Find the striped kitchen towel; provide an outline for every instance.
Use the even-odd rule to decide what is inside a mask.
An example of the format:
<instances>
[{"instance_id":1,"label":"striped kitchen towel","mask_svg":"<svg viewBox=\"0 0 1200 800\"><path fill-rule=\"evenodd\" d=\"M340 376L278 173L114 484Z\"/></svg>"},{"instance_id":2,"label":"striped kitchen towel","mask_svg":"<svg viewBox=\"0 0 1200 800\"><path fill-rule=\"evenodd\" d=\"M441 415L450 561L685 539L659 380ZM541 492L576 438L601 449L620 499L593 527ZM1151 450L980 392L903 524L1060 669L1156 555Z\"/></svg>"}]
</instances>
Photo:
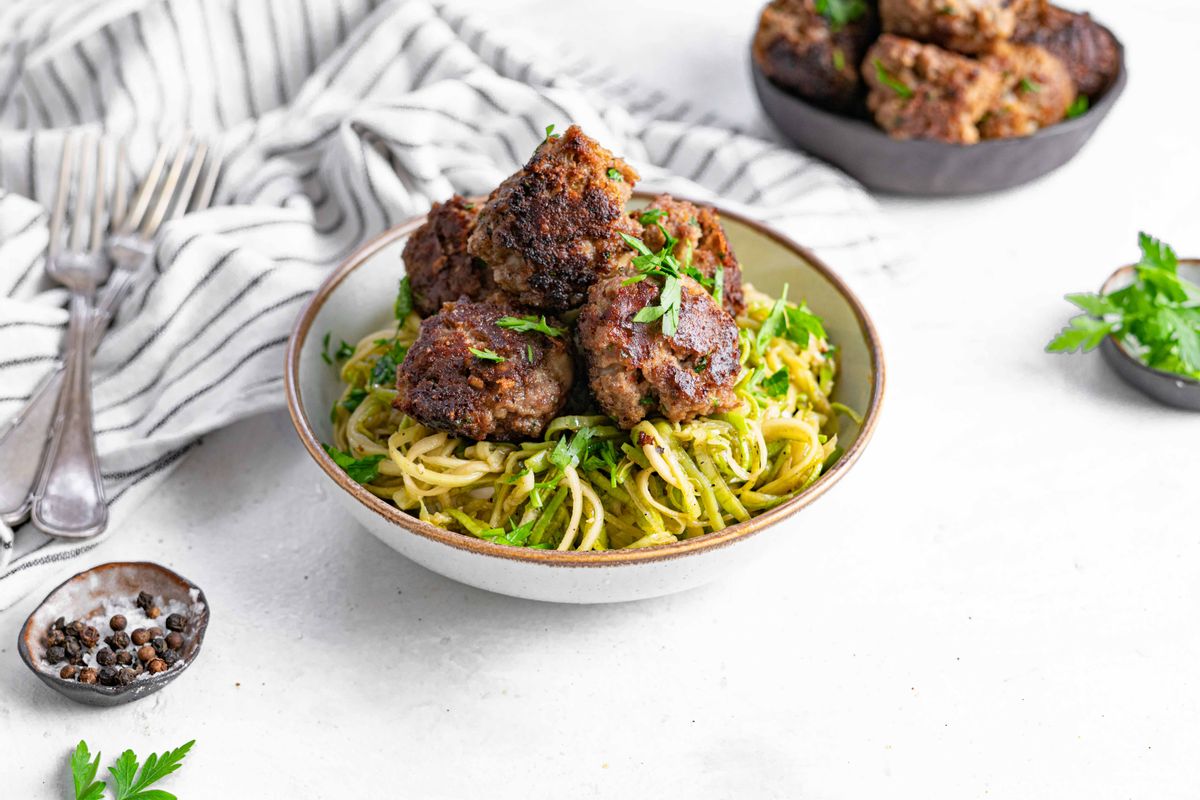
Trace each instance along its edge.
<instances>
[{"instance_id":1,"label":"striped kitchen towel","mask_svg":"<svg viewBox=\"0 0 1200 800\"><path fill-rule=\"evenodd\" d=\"M42 273L49 215L64 132L81 127L130 141L131 171L144 175L157 145L189 128L221 146L227 154L214 208L167 224L160 238L153 281L125 303L97 355L94 387L97 437L112 514L108 534L83 543L50 540L27 525L13 532L0 526L0 610L36 586L86 566L87 554L107 535L119 535L124 517L149 490L170 491L163 481L205 433L252 413L281 406L283 349L292 319L321 278L365 240L454 193L485 194L524 162L551 123L563 128L573 121L644 174L643 186L720 202L776 225L808 245L851 278L871 275L885 263L889 229L865 191L839 172L773 141L749 135L705 109L677 103L587 62L527 55L516 41L492 31L451 3L362 0L6 0L0 12L0 180L0 421L14 415L55 361L65 325L64 296Z\"/></svg>"}]
</instances>

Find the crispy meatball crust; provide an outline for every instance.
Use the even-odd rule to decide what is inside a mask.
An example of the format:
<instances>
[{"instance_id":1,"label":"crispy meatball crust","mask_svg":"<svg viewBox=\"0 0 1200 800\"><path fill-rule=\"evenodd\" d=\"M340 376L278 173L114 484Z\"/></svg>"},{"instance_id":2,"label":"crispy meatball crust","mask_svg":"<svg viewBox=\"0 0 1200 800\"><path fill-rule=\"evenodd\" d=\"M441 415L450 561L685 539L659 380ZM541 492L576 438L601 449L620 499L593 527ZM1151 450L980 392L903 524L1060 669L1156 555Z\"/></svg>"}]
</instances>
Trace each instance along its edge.
<instances>
[{"instance_id":1,"label":"crispy meatball crust","mask_svg":"<svg viewBox=\"0 0 1200 800\"><path fill-rule=\"evenodd\" d=\"M869 51L863 65L864 76L871 88L868 98L868 106L880 127L897 139L930 139L968 144L979 141L980 135L977 124L997 97L1001 87L1001 76L997 71L972 59L902 37L884 33ZM907 87L912 96L908 97L881 79L878 72L881 68L888 76Z\"/></svg>"},{"instance_id":2,"label":"crispy meatball crust","mask_svg":"<svg viewBox=\"0 0 1200 800\"><path fill-rule=\"evenodd\" d=\"M422 318L435 313L443 304L463 297L477 301L486 298L496 290L490 269L480 260L468 255L467 240L476 223L480 207L456 194L444 203L434 203L424 224L409 237L402 255L411 285L415 305Z\"/></svg>"},{"instance_id":3,"label":"crispy meatball crust","mask_svg":"<svg viewBox=\"0 0 1200 800\"><path fill-rule=\"evenodd\" d=\"M859 98L862 85L856 68L877 30L877 19L873 3L869 4L867 14L835 31L829 21L816 10L815 0L773 0L763 9L752 47L753 56L763 73L778 85L815 104L836 111L851 109Z\"/></svg>"},{"instance_id":4,"label":"crispy meatball crust","mask_svg":"<svg viewBox=\"0 0 1200 800\"><path fill-rule=\"evenodd\" d=\"M1038 0L1036 13L1019 25L1015 37L1018 42L1040 45L1064 62L1079 92L1095 99L1109 87L1118 73L1120 60L1119 47L1114 37L1087 14L1074 13L1057 7L1044 0Z\"/></svg>"},{"instance_id":5,"label":"crispy meatball crust","mask_svg":"<svg viewBox=\"0 0 1200 800\"><path fill-rule=\"evenodd\" d=\"M629 250L618 233L639 233L624 212L638 175L630 166L584 134L578 126L571 126L563 135L546 138L523 169L504 181L491 195L480 214L467 250L491 266L496 284L525 305L550 313L567 310L583 304L589 285L618 268L618 257Z\"/></svg>"},{"instance_id":6,"label":"crispy meatball crust","mask_svg":"<svg viewBox=\"0 0 1200 800\"><path fill-rule=\"evenodd\" d=\"M574 380L574 364L566 334L554 338L537 332L521 333L497 326L498 318L528 313L508 304L461 301L445 304L438 313L422 321L419 335L398 369L396 408L429 427L472 439L510 442L541 437L549 422L563 409ZM478 358L469 348L492 351L506 360L499 362Z\"/></svg>"},{"instance_id":7,"label":"crispy meatball crust","mask_svg":"<svg viewBox=\"0 0 1200 800\"><path fill-rule=\"evenodd\" d=\"M960 53L974 54L988 52L995 43L1007 40L1013 36L1019 21L1033 13L1034 0L880 0L879 7L883 31L935 44Z\"/></svg>"},{"instance_id":8,"label":"crispy meatball crust","mask_svg":"<svg viewBox=\"0 0 1200 800\"><path fill-rule=\"evenodd\" d=\"M627 430L655 411L672 422L682 422L702 415L723 412L739 405L733 389L740 371L738 331L734 321L695 280L683 278L678 331L671 338L664 336L660 322L639 323L632 320L639 310L656 302L661 288L651 278L629 285L622 285L624 276L616 275L593 285L578 320L577 329L581 352L586 354L590 386L601 408Z\"/></svg>"},{"instance_id":9,"label":"crispy meatball crust","mask_svg":"<svg viewBox=\"0 0 1200 800\"><path fill-rule=\"evenodd\" d=\"M723 269L722 303L725 309L735 318L745 309L745 303L740 265L727 239L718 213L710 207L699 207L687 201L678 200L667 194L657 196L646 208L630 213L632 219L639 220L649 211L655 209L663 211L665 215L642 226L641 239L653 250L658 251L666 244L660 225L673 237L678 240L674 254L684 264L689 259L702 275L711 279L720 265Z\"/></svg>"},{"instance_id":10,"label":"crispy meatball crust","mask_svg":"<svg viewBox=\"0 0 1200 800\"><path fill-rule=\"evenodd\" d=\"M1003 82L1002 90L978 126L983 138L990 139L1031 135L1039 129L1061 121L1076 96L1075 86L1065 65L1056 57L1037 45L1018 45L1002 43L995 46L992 53L983 58L983 62L1001 74Z\"/></svg>"}]
</instances>

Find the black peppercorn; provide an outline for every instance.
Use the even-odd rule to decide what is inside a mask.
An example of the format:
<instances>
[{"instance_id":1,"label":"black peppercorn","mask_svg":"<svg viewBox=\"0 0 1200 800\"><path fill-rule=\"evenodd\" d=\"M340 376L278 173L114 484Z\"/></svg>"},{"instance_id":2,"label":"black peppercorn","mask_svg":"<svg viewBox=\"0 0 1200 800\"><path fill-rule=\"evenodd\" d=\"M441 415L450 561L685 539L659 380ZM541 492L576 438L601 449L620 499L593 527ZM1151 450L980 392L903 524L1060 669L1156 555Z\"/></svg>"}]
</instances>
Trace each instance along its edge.
<instances>
[{"instance_id":1,"label":"black peppercorn","mask_svg":"<svg viewBox=\"0 0 1200 800\"><path fill-rule=\"evenodd\" d=\"M130 643L130 638L128 634L122 631L123 632L118 632L107 638L106 641L114 649L122 649L128 647Z\"/></svg>"},{"instance_id":2,"label":"black peppercorn","mask_svg":"<svg viewBox=\"0 0 1200 800\"><path fill-rule=\"evenodd\" d=\"M64 648L60 646L55 646L47 649L46 654L46 659L52 664L56 664L62 662L66 657L66 652Z\"/></svg>"},{"instance_id":3,"label":"black peppercorn","mask_svg":"<svg viewBox=\"0 0 1200 800\"><path fill-rule=\"evenodd\" d=\"M177 651L181 650L184 642L183 638L181 634L173 631L164 638L169 649Z\"/></svg>"},{"instance_id":4,"label":"black peppercorn","mask_svg":"<svg viewBox=\"0 0 1200 800\"><path fill-rule=\"evenodd\" d=\"M151 638L162 637L164 634L163 630L157 626L153 626L146 629L149 634L150 634Z\"/></svg>"},{"instance_id":5,"label":"black peppercorn","mask_svg":"<svg viewBox=\"0 0 1200 800\"><path fill-rule=\"evenodd\" d=\"M168 649L163 652L160 657L166 663L168 667L173 665L180 659L179 654L174 650Z\"/></svg>"},{"instance_id":6,"label":"black peppercorn","mask_svg":"<svg viewBox=\"0 0 1200 800\"><path fill-rule=\"evenodd\" d=\"M80 655L83 649L77 638L69 637L66 640L63 646L68 656L75 657Z\"/></svg>"},{"instance_id":7,"label":"black peppercorn","mask_svg":"<svg viewBox=\"0 0 1200 800\"><path fill-rule=\"evenodd\" d=\"M102 666L110 666L116 663L116 658L115 653L110 649L105 647L99 650L96 654L96 662Z\"/></svg>"},{"instance_id":8,"label":"black peppercorn","mask_svg":"<svg viewBox=\"0 0 1200 800\"><path fill-rule=\"evenodd\" d=\"M114 686L117 682L118 671L116 667L110 666L104 666L99 671L99 684L107 686Z\"/></svg>"},{"instance_id":9,"label":"black peppercorn","mask_svg":"<svg viewBox=\"0 0 1200 800\"><path fill-rule=\"evenodd\" d=\"M91 626L85 626L79 637L81 644L89 648L94 647L100 641L100 635L98 630Z\"/></svg>"},{"instance_id":10,"label":"black peppercorn","mask_svg":"<svg viewBox=\"0 0 1200 800\"><path fill-rule=\"evenodd\" d=\"M149 642L152 637L148 631L142 628L134 630L131 635L131 640L134 646L140 646Z\"/></svg>"},{"instance_id":11,"label":"black peppercorn","mask_svg":"<svg viewBox=\"0 0 1200 800\"><path fill-rule=\"evenodd\" d=\"M153 605L153 596L144 591L140 591L136 600L136 605L145 611L148 611Z\"/></svg>"},{"instance_id":12,"label":"black peppercorn","mask_svg":"<svg viewBox=\"0 0 1200 800\"><path fill-rule=\"evenodd\" d=\"M64 631L73 634L77 637L80 637L86 627L84 623L78 620L75 620L68 624Z\"/></svg>"},{"instance_id":13,"label":"black peppercorn","mask_svg":"<svg viewBox=\"0 0 1200 800\"><path fill-rule=\"evenodd\" d=\"M161 655L167 648L165 640L161 637L156 637L151 642L152 647L157 654Z\"/></svg>"},{"instance_id":14,"label":"black peppercorn","mask_svg":"<svg viewBox=\"0 0 1200 800\"><path fill-rule=\"evenodd\" d=\"M110 629L116 632L124 631L127 625L127 618L123 615L118 614L111 617L110 622Z\"/></svg>"},{"instance_id":15,"label":"black peppercorn","mask_svg":"<svg viewBox=\"0 0 1200 800\"><path fill-rule=\"evenodd\" d=\"M68 665L63 667L59 674L62 679L71 679L75 677L77 673L77 667L70 665Z\"/></svg>"},{"instance_id":16,"label":"black peppercorn","mask_svg":"<svg viewBox=\"0 0 1200 800\"><path fill-rule=\"evenodd\" d=\"M61 631L66 631L66 625L65 618L60 616L60 617L56 619L54 623L52 623L52 628Z\"/></svg>"},{"instance_id":17,"label":"black peppercorn","mask_svg":"<svg viewBox=\"0 0 1200 800\"><path fill-rule=\"evenodd\" d=\"M66 640L65 634L60 630L52 628L47 636L46 640L47 646L60 646L64 644Z\"/></svg>"},{"instance_id":18,"label":"black peppercorn","mask_svg":"<svg viewBox=\"0 0 1200 800\"><path fill-rule=\"evenodd\" d=\"M116 664L127 666L133 664L133 654L128 650L120 650L115 654Z\"/></svg>"},{"instance_id":19,"label":"black peppercorn","mask_svg":"<svg viewBox=\"0 0 1200 800\"><path fill-rule=\"evenodd\" d=\"M168 669L168 665L163 659L156 658L148 662L146 666L147 671L152 674L156 674Z\"/></svg>"},{"instance_id":20,"label":"black peppercorn","mask_svg":"<svg viewBox=\"0 0 1200 800\"><path fill-rule=\"evenodd\" d=\"M82 669L79 673L78 678L79 682L86 684L96 684L98 679L98 674L96 669L89 667Z\"/></svg>"},{"instance_id":21,"label":"black peppercorn","mask_svg":"<svg viewBox=\"0 0 1200 800\"><path fill-rule=\"evenodd\" d=\"M146 644L138 649L137 654L138 659L143 662L149 662L157 657L157 652L152 645Z\"/></svg>"},{"instance_id":22,"label":"black peppercorn","mask_svg":"<svg viewBox=\"0 0 1200 800\"><path fill-rule=\"evenodd\" d=\"M117 680L118 684L124 686L128 685L134 681L136 677L136 675L132 669L126 668L122 668L118 670Z\"/></svg>"},{"instance_id":23,"label":"black peppercorn","mask_svg":"<svg viewBox=\"0 0 1200 800\"><path fill-rule=\"evenodd\" d=\"M182 631L186 627L187 618L180 614L172 614L167 616L165 623L166 628L171 631Z\"/></svg>"}]
</instances>

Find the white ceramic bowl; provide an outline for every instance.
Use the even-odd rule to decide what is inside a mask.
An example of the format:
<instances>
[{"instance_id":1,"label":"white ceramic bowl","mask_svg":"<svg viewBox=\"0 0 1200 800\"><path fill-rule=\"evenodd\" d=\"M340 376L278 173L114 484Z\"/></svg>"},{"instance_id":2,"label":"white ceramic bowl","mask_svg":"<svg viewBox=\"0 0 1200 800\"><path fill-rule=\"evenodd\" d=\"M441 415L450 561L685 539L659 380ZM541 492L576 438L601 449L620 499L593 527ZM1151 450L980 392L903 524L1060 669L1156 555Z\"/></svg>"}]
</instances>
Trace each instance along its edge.
<instances>
[{"instance_id":1,"label":"white ceramic bowl","mask_svg":"<svg viewBox=\"0 0 1200 800\"><path fill-rule=\"evenodd\" d=\"M844 420L840 438L846 454L803 494L746 522L703 536L659 547L601 552L562 552L511 547L440 529L416 519L373 495L348 478L325 453L320 443L332 441L328 411L342 391L338 375L321 357L325 332L352 342L390 320L395 287L404 270L401 253L408 235L424 221L422 217L402 224L363 246L327 278L303 309L292 332L286 356L285 381L289 411L297 432L331 491L357 521L395 550L429 569L466 584L507 595L551 602L586 603L620 602L670 594L705 584L749 562L781 537L772 526L816 500L851 468L866 446L877 420L884 391L883 355L874 326L859 301L836 275L800 246L760 224L720 210L728 237L742 264L745 279L769 294L777 295L788 282L791 298L803 298L823 319L831 340L842 349L842 364L834 398L864 413L862 426ZM647 202L649 195L635 194L634 206Z\"/></svg>"}]
</instances>

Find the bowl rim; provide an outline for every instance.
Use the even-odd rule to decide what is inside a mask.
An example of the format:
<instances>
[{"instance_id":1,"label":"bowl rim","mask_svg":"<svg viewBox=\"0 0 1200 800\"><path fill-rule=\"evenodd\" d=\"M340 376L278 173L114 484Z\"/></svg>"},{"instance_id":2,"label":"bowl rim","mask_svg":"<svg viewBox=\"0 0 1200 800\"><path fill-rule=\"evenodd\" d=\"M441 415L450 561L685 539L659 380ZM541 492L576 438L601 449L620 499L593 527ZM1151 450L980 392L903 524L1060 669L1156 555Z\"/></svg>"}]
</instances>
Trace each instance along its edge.
<instances>
[{"instance_id":1,"label":"bowl rim","mask_svg":"<svg viewBox=\"0 0 1200 800\"><path fill-rule=\"evenodd\" d=\"M1118 69L1112 80L1095 103L1090 105L1086 112L1074 118L1062 120L1048 127L1044 127L1027 136L986 139L970 144L929 139L894 139L870 120L834 112L813 103L789 91L770 78L761 68L753 53L753 42L750 54L751 68L756 82L779 94L783 99L794 102L825 118L857 127L880 141L951 151L969 151L979 153L992 149L999 149L1070 134L1073 130L1085 128L1097 119L1103 119L1123 93L1128 79L1124 44L1108 26L1092 17L1093 21L1112 36L1118 50Z\"/></svg>"},{"instance_id":2,"label":"bowl rim","mask_svg":"<svg viewBox=\"0 0 1200 800\"><path fill-rule=\"evenodd\" d=\"M1111 333L1106 339L1115 349L1119 355L1141 371L1146 373L1156 380L1162 380L1200 389L1200 380L1187 376L1155 368L1145 363L1128 349L1124 341ZM1104 281L1100 288L1100 294L1107 294L1111 289L1115 289L1117 283L1132 274L1136 268L1137 264L1128 264L1117 269ZM1176 263L1200 269L1200 258L1178 258Z\"/></svg>"},{"instance_id":3,"label":"bowl rim","mask_svg":"<svg viewBox=\"0 0 1200 800\"><path fill-rule=\"evenodd\" d=\"M161 688L188 669L200 654L211 615L211 609L203 589L190 580L171 569L155 562L145 561L115 561L99 564L79 572L64 580L48 592L34 607L18 629L17 636L18 654L27 667L37 676L63 693L74 691L85 691L108 696L119 696L138 688L150 686ZM123 686L106 686L98 683L86 684L76 680L63 678L57 673L44 671L38 668L34 655L27 643L36 615L49 599L69 584L91 573L102 570L131 568L156 570L170 579L197 591L197 601L205 606L201 617L196 622L194 639L195 643L191 657L182 661L179 669L171 669L158 674L147 676L145 680Z\"/></svg>"},{"instance_id":4,"label":"bowl rim","mask_svg":"<svg viewBox=\"0 0 1200 800\"><path fill-rule=\"evenodd\" d=\"M634 564L667 560L730 545L778 523L809 505L836 484L854 465L870 441L878 421L886 385L886 368L878 331L861 301L838 275L806 248L762 223L708 202L692 201L712 207L721 215L749 228L797 254L810 264L849 303L868 350L873 381L870 399L856 440L831 469L798 496L747 520L718 531L672 543L642 548L587 552L532 549L502 545L441 528L424 522L375 496L347 476L325 452L314 432L300 396L299 375L300 353L319 311L344 280L374 255L423 224L427 215L416 216L382 233L365 243L324 279L296 318L285 352L284 379L287 407L292 424L308 453L331 480L371 512L410 533L461 550L492 557L548 566L594 567ZM657 193L635 190L633 198L651 200Z\"/></svg>"}]
</instances>

